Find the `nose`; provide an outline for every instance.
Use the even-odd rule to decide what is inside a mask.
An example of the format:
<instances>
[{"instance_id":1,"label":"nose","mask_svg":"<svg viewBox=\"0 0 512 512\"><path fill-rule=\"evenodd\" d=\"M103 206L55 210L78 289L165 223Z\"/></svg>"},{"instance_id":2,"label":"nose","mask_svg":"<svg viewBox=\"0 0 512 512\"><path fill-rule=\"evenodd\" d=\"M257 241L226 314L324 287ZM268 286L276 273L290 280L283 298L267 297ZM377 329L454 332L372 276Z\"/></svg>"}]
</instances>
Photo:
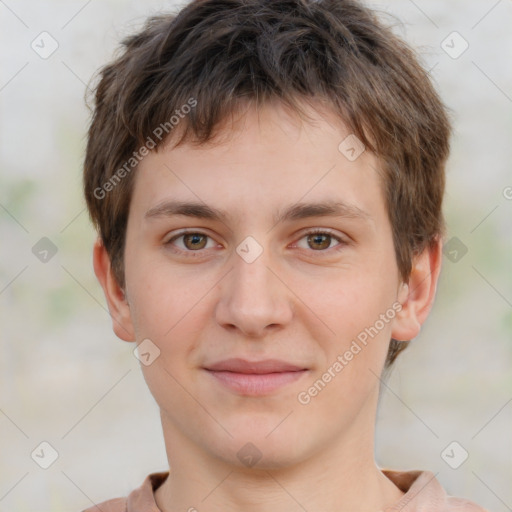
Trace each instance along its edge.
<instances>
[{"instance_id":1,"label":"nose","mask_svg":"<svg viewBox=\"0 0 512 512\"><path fill-rule=\"evenodd\" d=\"M233 253L233 268L221 282L221 295L215 311L216 322L226 329L237 330L246 337L261 338L272 331L284 328L291 320L293 316L292 299L293 295L284 283L278 272L273 267L266 249L255 261L249 262L245 260L237 253Z\"/></svg>"}]
</instances>

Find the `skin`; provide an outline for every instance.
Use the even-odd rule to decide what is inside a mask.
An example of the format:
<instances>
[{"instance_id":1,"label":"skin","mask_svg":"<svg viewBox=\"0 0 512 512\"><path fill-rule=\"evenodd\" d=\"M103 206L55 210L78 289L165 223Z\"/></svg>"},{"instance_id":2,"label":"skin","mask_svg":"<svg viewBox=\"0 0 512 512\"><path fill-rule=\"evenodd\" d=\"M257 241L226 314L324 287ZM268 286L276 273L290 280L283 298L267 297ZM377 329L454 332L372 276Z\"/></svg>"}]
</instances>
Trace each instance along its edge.
<instances>
[{"instance_id":1,"label":"skin","mask_svg":"<svg viewBox=\"0 0 512 512\"><path fill-rule=\"evenodd\" d=\"M316 122L302 122L279 103L249 108L223 130L230 137L197 147L187 144L175 149L169 144L149 154L138 166L129 214L125 252L126 289L122 290L114 279L106 251L99 240L94 247L94 269L106 296L116 335L126 341L152 340L161 355L141 371L159 407L171 476L155 493L156 503L163 512L185 511L192 507L204 511L374 511L393 505L403 494L380 470L374 461L374 433L379 384L390 338L408 341L417 335L433 303L441 261L441 241L415 258L408 283L400 280L377 159L367 150L352 163L337 148L350 131L333 114L319 105L309 111ZM266 396L245 396L225 388L202 367L230 356L254 360L276 358L309 368L301 378ZM362 332L399 302L403 307L307 405L298 402L298 394L313 385ZM318 216L275 223L273 216L292 204L338 200L366 213L361 216ZM146 212L170 199L203 203L226 211L229 217L221 221L180 215L145 218ZM264 252L249 264L235 250L248 235L255 239ZM236 453L250 441L262 457L251 467L243 464ZM184 227L208 236L175 238ZM307 237L313 228L331 231L332 237Z\"/></svg>"}]
</instances>

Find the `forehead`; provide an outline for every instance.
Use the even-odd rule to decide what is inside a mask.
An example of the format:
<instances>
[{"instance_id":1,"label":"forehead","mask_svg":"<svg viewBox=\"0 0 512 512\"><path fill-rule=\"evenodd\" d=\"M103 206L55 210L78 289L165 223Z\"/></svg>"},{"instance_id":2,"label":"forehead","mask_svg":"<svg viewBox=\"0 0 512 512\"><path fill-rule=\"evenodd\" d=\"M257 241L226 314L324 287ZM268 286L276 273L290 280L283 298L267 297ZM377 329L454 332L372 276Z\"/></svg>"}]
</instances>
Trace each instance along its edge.
<instances>
[{"instance_id":1,"label":"forehead","mask_svg":"<svg viewBox=\"0 0 512 512\"><path fill-rule=\"evenodd\" d=\"M212 218L231 215L235 218L251 213L255 215L265 210L272 210L272 220L283 216L283 204L297 203L342 202L347 213L364 212L370 213L383 199L377 160L369 151L364 151L356 158L352 157L361 151L354 136L335 113L325 108L308 109L309 120L302 120L278 102L248 109L224 122L218 138L201 145L185 143L177 147L168 143L153 151L141 161L136 171L132 202L137 215L146 217L156 215L170 199L179 202L207 203L210 211L205 213ZM294 217L288 208L288 218ZM295 210L296 218L301 216Z\"/></svg>"}]
</instances>

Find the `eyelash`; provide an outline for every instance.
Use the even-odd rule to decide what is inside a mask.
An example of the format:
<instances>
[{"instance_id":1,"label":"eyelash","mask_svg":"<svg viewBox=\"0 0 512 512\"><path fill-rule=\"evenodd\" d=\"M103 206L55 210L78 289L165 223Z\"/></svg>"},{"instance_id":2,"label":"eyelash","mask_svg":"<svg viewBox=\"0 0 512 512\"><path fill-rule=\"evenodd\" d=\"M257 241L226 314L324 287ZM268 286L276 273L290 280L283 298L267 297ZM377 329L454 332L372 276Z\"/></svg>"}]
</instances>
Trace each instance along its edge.
<instances>
[{"instance_id":1,"label":"eyelash","mask_svg":"<svg viewBox=\"0 0 512 512\"><path fill-rule=\"evenodd\" d=\"M340 242L336 246L321 250L311 250L307 252L322 253L327 253L332 250L337 251L341 250L344 246L348 245L348 241L335 234L330 229L314 228L304 233L299 240L299 241L308 236L318 234L322 234L327 235L338 242ZM186 253L194 257L199 256L201 252L205 251L207 249L200 249L196 251L190 250L176 249L172 242L185 236L191 234L195 234L211 238L208 234L195 230L184 230L167 241L163 244L169 247L174 252L180 254Z\"/></svg>"}]
</instances>

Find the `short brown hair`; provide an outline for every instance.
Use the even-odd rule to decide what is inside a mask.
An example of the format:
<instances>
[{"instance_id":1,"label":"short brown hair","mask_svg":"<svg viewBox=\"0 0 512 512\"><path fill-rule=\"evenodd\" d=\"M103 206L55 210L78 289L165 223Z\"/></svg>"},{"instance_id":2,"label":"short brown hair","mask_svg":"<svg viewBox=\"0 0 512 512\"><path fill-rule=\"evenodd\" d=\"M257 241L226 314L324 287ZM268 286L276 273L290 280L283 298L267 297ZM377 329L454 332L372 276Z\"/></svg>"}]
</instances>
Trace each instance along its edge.
<instances>
[{"instance_id":1,"label":"short brown hair","mask_svg":"<svg viewBox=\"0 0 512 512\"><path fill-rule=\"evenodd\" d=\"M201 144L214 139L216 128L244 102L255 101L258 105L277 98L302 116L300 100L319 99L327 102L349 128L380 160L388 213L392 227L397 262L403 281L410 275L413 256L435 242L444 232L442 205L445 181L444 168L449 152L450 123L447 111L413 50L378 19L376 13L354 0L194 0L177 14L163 14L149 18L140 32L125 39L120 56L100 70L84 164L84 192L90 216L110 257L113 272L120 286L124 288L123 258L128 214L133 186L132 167L136 168L139 148L145 148L151 138L155 149L170 136L155 141L155 127L170 127L170 119L193 100L195 104L179 122L181 136L176 145L186 142ZM386 368L409 343L391 339Z\"/></svg>"}]
</instances>

